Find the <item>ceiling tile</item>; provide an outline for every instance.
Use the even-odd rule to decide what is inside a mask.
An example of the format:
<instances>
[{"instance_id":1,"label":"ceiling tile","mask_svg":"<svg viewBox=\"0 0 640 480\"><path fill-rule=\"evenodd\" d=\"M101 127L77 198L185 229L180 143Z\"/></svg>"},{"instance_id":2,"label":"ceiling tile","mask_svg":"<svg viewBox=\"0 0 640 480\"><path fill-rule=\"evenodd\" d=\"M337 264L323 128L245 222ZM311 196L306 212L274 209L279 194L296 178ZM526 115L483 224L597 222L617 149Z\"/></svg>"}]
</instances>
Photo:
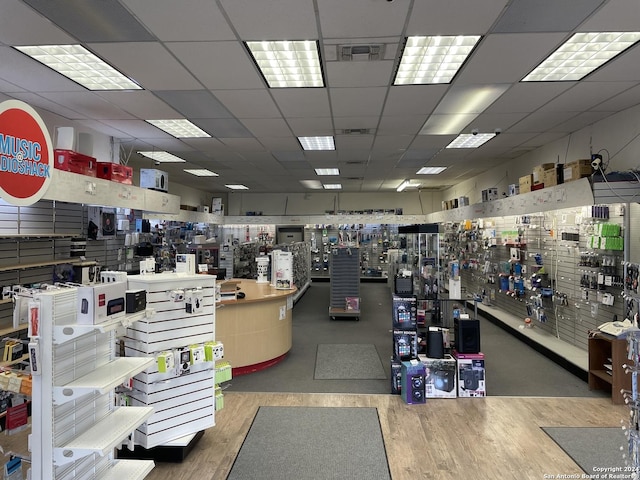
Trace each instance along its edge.
<instances>
[{"instance_id":1,"label":"ceiling tile","mask_svg":"<svg viewBox=\"0 0 640 480\"><path fill-rule=\"evenodd\" d=\"M17 0L2 0L2 13L0 16L0 43L4 43L8 45L31 45L54 44L67 44L77 42L73 38L46 18L38 13L21 1ZM30 28L24 28L27 24Z\"/></svg>"},{"instance_id":2,"label":"ceiling tile","mask_svg":"<svg viewBox=\"0 0 640 480\"><path fill-rule=\"evenodd\" d=\"M640 104L640 86L636 86L619 94L612 98L594 106L591 110L600 111L616 112L624 110L632 106Z\"/></svg>"},{"instance_id":3,"label":"ceiling tile","mask_svg":"<svg viewBox=\"0 0 640 480\"><path fill-rule=\"evenodd\" d=\"M285 121L280 118L259 118L261 119L250 118L246 119L242 118L241 121L248 130L256 137L264 137L266 140L269 137L285 137L292 138L293 136L291 131Z\"/></svg>"},{"instance_id":4,"label":"ceiling tile","mask_svg":"<svg viewBox=\"0 0 640 480\"><path fill-rule=\"evenodd\" d=\"M576 82L545 82L543 83L531 82L515 84L486 109L484 113L498 114L507 113L530 112L538 108L559 95L576 84Z\"/></svg>"},{"instance_id":5,"label":"ceiling tile","mask_svg":"<svg viewBox=\"0 0 640 480\"><path fill-rule=\"evenodd\" d=\"M99 96L103 98L110 103L128 112L139 119L163 119L180 118L180 115L173 109L149 91L141 90L135 91L117 91L99 92Z\"/></svg>"},{"instance_id":6,"label":"ceiling tile","mask_svg":"<svg viewBox=\"0 0 640 480\"><path fill-rule=\"evenodd\" d=\"M28 4L58 25L70 34L84 42L141 42L154 40L154 38L122 5L118 0L23 0Z\"/></svg>"},{"instance_id":7,"label":"ceiling tile","mask_svg":"<svg viewBox=\"0 0 640 480\"><path fill-rule=\"evenodd\" d=\"M397 0L390 2L363 0L350 0L346 2L342 0L317 0L321 32L325 38L383 37L401 36L405 24L410 2L409 0Z\"/></svg>"},{"instance_id":8,"label":"ceiling tile","mask_svg":"<svg viewBox=\"0 0 640 480\"><path fill-rule=\"evenodd\" d=\"M381 113L387 88L379 87L366 87L362 88L331 88L330 92L333 115L337 117L366 116L379 116Z\"/></svg>"},{"instance_id":9,"label":"ceiling tile","mask_svg":"<svg viewBox=\"0 0 640 480\"><path fill-rule=\"evenodd\" d=\"M598 81L640 81L640 68L637 67L640 63L640 44L636 44L634 47L624 52L589 75L584 80L585 82Z\"/></svg>"},{"instance_id":10,"label":"ceiling tile","mask_svg":"<svg viewBox=\"0 0 640 480\"><path fill-rule=\"evenodd\" d=\"M110 120L108 119L101 122L107 125L122 132L126 132L133 137L138 138L143 138L148 140L157 139L174 139L176 138L147 122L140 120Z\"/></svg>"},{"instance_id":11,"label":"ceiling tile","mask_svg":"<svg viewBox=\"0 0 640 480\"><path fill-rule=\"evenodd\" d=\"M243 152L244 151L264 151L264 147L254 138L247 138L219 137L220 141L222 142L230 148L235 151Z\"/></svg>"},{"instance_id":12,"label":"ceiling tile","mask_svg":"<svg viewBox=\"0 0 640 480\"><path fill-rule=\"evenodd\" d=\"M49 99L31 92L13 92L10 97L26 103L37 109L43 109L52 112L61 117L70 120L84 120L88 118L86 114L82 114L57 103Z\"/></svg>"},{"instance_id":13,"label":"ceiling tile","mask_svg":"<svg viewBox=\"0 0 640 480\"><path fill-rule=\"evenodd\" d=\"M480 9L477 0L456 0L455 2L427 1L414 2L411 16L407 28L407 36L416 35L437 34L441 35L480 34L487 32L498 16L508 3L508 0L483 0ZM472 14L466 14L462 12L472 12Z\"/></svg>"},{"instance_id":14,"label":"ceiling tile","mask_svg":"<svg viewBox=\"0 0 640 480\"><path fill-rule=\"evenodd\" d=\"M258 137L258 141L268 150L276 151L293 150L297 148L299 149L300 145L297 140L293 136L285 137L272 136L266 137L260 137L256 135Z\"/></svg>"},{"instance_id":15,"label":"ceiling tile","mask_svg":"<svg viewBox=\"0 0 640 480\"><path fill-rule=\"evenodd\" d=\"M533 2L529 0L513 0L492 30L496 32L555 32L571 30L575 28L602 4L606 0L573 0L567 1L547 0L537 0Z\"/></svg>"},{"instance_id":16,"label":"ceiling tile","mask_svg":"<svg viewBox=\"0 0 640 480\"><path fill-rule=\"evenodd\" d=\"M132 42L130 43L108 43L90 44L89 48L100 57L145 88L151 90L192 90L203 88L192 75L159 43L141 42Z\"/></svg>"},{"instance_id":17,"label":"ceiling tile","mask_svg":"<svg viewBox=\"0 0 640 480\"><path fill-rule=\"evenodd\" d=\"M514 124L523 119L528 114L524 113L494 114L489 113L484 113L475 118L466 128L467 131L477 130L478 132L487 133L492 133L498 130L501 132L505 131Z\"/></svg>"},{"instance_id":18,"label":"ceiling tile","mask_svg":"<svg viewBox=\"0 0 640 480\"><path fill-rule=\"evenodd\" d=\"M242 123L235 119L194 119L193 122L199 127L224 142L223 139L240 138L251 138L254 136L245 127Z\"/></svg>"},{"instance_id":19,"label":"ceiling tile","mask_svg":"<svg viewBox=\"0 0 640 480\"><path fill-rule=\"evenodd\" d=\"M607 2L580 26L579 30L584 32L605 31L633 31L638 30L638 20L640 17L640 3L636 0L616 0Z\"/></svg>"},{"instance_id":20,"label":"ceiling tile","mask_svg":"<svg viewBox=\"0 0 640 480\"><path fill-rule=\"evenodd\" d=\"M334 135L334 129L332 125L330 117L318 118L298 117L300 118L290 118L286 120L295 136L315 136Z\"/></svg>"},{"instance_id":21,"label":"ceiling tile","mask_svg":"<svg viewBox=\"0 0 640 480\"><path fill-rule=\"evenodd\" d=\"M336 148L341 149L369 149L373 146L374 135L337 135L335 139Z\"/></svg>"},{"instance_id":22,"label":"ceiling tile","mask_svg":"<svg viewBox=\"0 0 640 480\"><path fill-rule=\"evenodd\" d=\"M178 2L174 0L154 0L153 8L149 8L149 0L120 0L158 39L165 41L198 41L231 40L235 39L235 35L216 3L209 0L182 0Z\"/></svg>"},{"instance_id":23,"label":"ceiling tile","mask_svg":"<svg viewBox=\"0 0 640 480\"><path fill-rule=\"evenodd\" d=\"M427 118L427 115L416 115L396 116L384 115L381 118L377 133L380 135L388 135L417 134L421 129Z\"/></svg>"},{"instance_id":24,"label":"ceiling tile","mask_svg":"<svg viewBox=\"0 0 640 480\"><path fill-rule=\"evenodd\" d=\"M221 103L237 118L276 118L280 117L280 113L266 88L258 90L217 90L212 92Z\"/></svg>"},{"instance_id":25,"label":"ceiling tile","mask_svg":"<svg viewBox=\"0 0 640 480\"><path fill-rule=\"evenodd\" d=\"M330 117L330 110L327 89L323 88L307 88L303 89L272 89L271 93L279 108L285 117L301 117L305 116L316 117Z\"/></svg>"},{"instance_id":26,"label":"ceiling tile","mask_svg":"<svg viewBox=\"0 0 640 480\"><path fill-rule=\"evenodd\" d=\"M156 91L155 94L181 114L190 119L199 119L232 118L231 114L208 90L188 91Z\"/></svg>"},{"instance_id":27,"label":"ceiling tile","mask_svg":"<svg viewBox=\"0 0 640 480\"><path fill-rule=\"evenodd\" d=\"M232 89L259 89L265 87L265 83L244 47L238 42L172 42L165 44L206 88L213 90ZM222 64L225 68L219 68Z\"/></svg>"},{"instance_id":28,"label":"ceiling tile","mask_svg":"<svg viewBox=\"0 0 640 480\"><path fill-rule=\"evenodd\" d=\"M388 86L391 82L392 73L394 62L390 61L338 61L326 63L326 71L327 83L333 87L371 87Z\"/></svg>"},{"instance_id":29,"label":"ceiling tile","mask_svg":"<svg viewBox=\"0 0 640 480\"><path fill-rule=\"evenodd\" d=\"M555 126L558 125L579 113L577 112L556 112L551 118L547 113L538 111L531 114L510 128L510 131L517 133L541 133L548 130L555 131Z\"/></svg>"},{"instance_id":30,"label":"ceiling tile","mask_svg":"<svg viewBox=\"0 0 640 480\"><path fill-rule=\"evenodd\" d=\"M385 116L406 115L414 115L418 114L427 115L431 113L448 89L450 85L405 85L401 86L391 86L386 100L383 113Z\"/></svg>"},{"instance_id":31,"label":"ceiling tile","mask_svg":"<svg viewBox=\"0 0 640 480\"><path fill-rule=\"evenodd\" d=\"M57 93L55 92L43 93L42 96L56 103L94 119L130 119L134 117L117 106L111 104L99 96L94 95L90 92L85 90L81 92L63 92Z\"/></svg>"},{"instance_id":32,"label":"ceiling tile","mask_svg":"<svg viewBox=\"0 0 640 480\"><path fill-rule=\"evenodd\" d=\"M541 107L541 111L551 112L562 111L580 111L587 110L596 105L607 100L628 89L635 85L629 82L581 82L569 90L561 94L552 101Z\"/></svg>"},{"instance_id":33,"label":"ceiling tile","mask_svg":"<svg viewBox=\"0 0 640 480\"><path fill-rule=\"evenodd\" d=\"M379 117L375 116L369 117L339 117L334 119L334 126L338 135L342 130L349 129L369 129L373 134L375 130L379 121Z\"/></svg>"}]
</instances>

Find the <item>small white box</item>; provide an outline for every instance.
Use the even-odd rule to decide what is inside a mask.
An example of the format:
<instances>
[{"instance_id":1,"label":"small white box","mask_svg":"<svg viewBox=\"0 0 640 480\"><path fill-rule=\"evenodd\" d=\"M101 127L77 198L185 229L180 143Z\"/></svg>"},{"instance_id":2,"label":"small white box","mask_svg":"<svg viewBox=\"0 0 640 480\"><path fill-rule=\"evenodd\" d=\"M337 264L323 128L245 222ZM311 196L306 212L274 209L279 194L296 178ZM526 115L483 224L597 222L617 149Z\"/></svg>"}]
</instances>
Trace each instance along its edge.
<instances>
[{"instance_id":1,"label":"small white box","mask_svg":"<svg viewBox=\"0 0 640 480\"><path fill-rule=\"evenodd\" d=\"M103 323L109 320L125 315L126 300L125 302L127 282L113 282L111 283L99 284L91 286L82 286L78 287L78 306L77 323L87 325Z\"/></svg>"},{"instance_id":2,"label":"small white box","mask_svg":"<svg viewBox=\"0 0 640 480\"><path fill-rule=\"evenodd\" d=\"M196 274L196 260L194 254L176 254L176 273Z\"/></svg>"},{"instance_id":3,"label":"small white box","mask_svg":"<svg viewBox=\"0 0 640 480\"><path fill-rule=\"evenodd\" d=\"M140 187L145 188L166 192L168 191L168 173L160 170L154 169L140 169Z\"/></svg>"}]
</instances>

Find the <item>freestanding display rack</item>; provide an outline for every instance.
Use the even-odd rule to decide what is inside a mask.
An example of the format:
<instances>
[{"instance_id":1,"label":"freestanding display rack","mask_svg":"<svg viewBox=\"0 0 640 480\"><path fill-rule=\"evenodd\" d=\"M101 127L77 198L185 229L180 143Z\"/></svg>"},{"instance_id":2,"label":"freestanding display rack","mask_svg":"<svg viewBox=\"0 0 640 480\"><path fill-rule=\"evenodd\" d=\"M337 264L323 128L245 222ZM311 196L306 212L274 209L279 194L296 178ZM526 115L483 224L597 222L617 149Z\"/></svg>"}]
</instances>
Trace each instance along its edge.
<instances>
[{"instance_id":1,"label":"freestanding display rack","mask_svg":"<svg viewBox=\"0 0 640 480\"><path fill-rule=\"evenodd\" d=\"M330 299L329 314L332 319L339 317L355 317L358 321L360 317L360 263L359 248L355 247L332 247L331 251L330 274Z\"/></svg>"},{"instance_id":2,"label":"freestanding display rack","mask_svg":"<svg viewBox=\"0 0 640 480\"><path fill-rule=\"evenodd\" d=\"M33 372L32 429L29 442L32 455L31 478L56 480L81 479L144 479L155 464L151 460L116 460L114 454L116 449L125 444L132 448L133 431L153 414L153 408L146 406L139 407L115 406L115 388L153 363L152 358L117 358L115 354L115 331L133 319L123 315L103 323L89 325L77 323L78 301L77 287L69 287L36 294L30 307L35 309L31 314L30 337L30 357ZM144 311L135 315L135 319L147 316Z\"/></svg>"}]
</instances>

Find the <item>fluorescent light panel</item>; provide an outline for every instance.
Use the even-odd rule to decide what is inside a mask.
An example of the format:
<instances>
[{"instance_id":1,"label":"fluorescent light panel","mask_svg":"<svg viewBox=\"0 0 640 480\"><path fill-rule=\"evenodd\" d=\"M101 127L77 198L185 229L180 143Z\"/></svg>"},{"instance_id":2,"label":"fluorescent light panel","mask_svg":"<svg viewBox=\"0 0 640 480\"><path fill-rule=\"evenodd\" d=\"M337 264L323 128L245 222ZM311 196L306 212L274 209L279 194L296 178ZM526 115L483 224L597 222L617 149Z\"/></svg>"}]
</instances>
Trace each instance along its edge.
<instances>
[{"instance_id":1,"label":"fluorescent light panel","mask_svg":"<svg viewBox=\"0 0 640 480\"><path fill-rule=\"evenodd\" d=\"M197 176L202 177L216 177L220 176L218 174L207 169L184 169L184 172Z\"/></svg>"},{"instance_id":2,"label":"fluorescent light panel","mask_svg":"<svg viewBox=\"0 0 640 480\"><path fill-rule=\"evenodd\" d=\"M313 137L297 137L304 150L335 150L335 145L333 136L317 136Z\"/></svg>"},{"instance_id":3,"label":"fluorescent light panel","mask_svg":"<svg viewBox=\"0 0 640 480\"><path fill-rule=\"evenodd\" d=\"M300 180L300 183L304 186L310 189L322 189L323 187L322 183L320 181L316 180Z\"/></svg>"},{"instance_id":4,"label":"fluorescent light panel","mask_svg":"<svg viewBox=\"0 0 640 480\"><path fill-rule=\"evenodd\" d=\"M436 175L444 171L448 167L435 166L431 166L433 167L423 167L419 170L415 173L417 174L424 175Z\"/></svg>"},{"instance_id":5,"label":"fluorescent light panel","mask_svg":"<svg viewBox=\"0 0 640 480\"><path fill-rule=\"evenodd\" d=\"M393 85L416 84L435 84L450 83L481 37L477 36L412 36L407 38L398 70Z\"/></svg>"},{"instance_id":6,"label":"fluorescent light panel","mask_svg":"<svg viewBox=\"0 0 640 480\"><path fill-rule=\"evenodd\" d=\"M144 156L154 160L155 161L161 163L183 163L187 161L165 151L138 151L137 153Z\"/></svg>"},{"instance_id":7,"label":"fluorescent light panel","mask_svg":"<svg viewBox=\"0 0 640 480\"><path fill-rule=\"evenodd\" d=\"M478 148L497 135L494 133L478 133L476 134L461 134L444 148Z\"/></svg>"},{"instance_id":8,"label":"fluorescent light panel","mask_svg":"<svg viewBox=\"0 0 640 480\"><path fill-rule=\"evenodd\" d=\"M323 184L323 188L326 189L342 189L342 185L338 183L334 184Z\"/></svg>"},{"instance_id":9,"label":"fluorescent light panel","mask_svg":"<svg viewBox=\"0 0 640 480\"><path fill-rule=\"evenodd\" d=\"M527 82L532 81L573 81L580 80L593 71L636 43L640 40L640 32L586 32L575 34L548 57L521 81Z\"/></svg>"},{"instance_id":10,"label":"fluorescent light panel","mask_svg":"<svg viewBox=\"0 0 640 480\"><path fill-rule=\"evenodd\" d=\"M168 119L166 120L145 120L149 123L177 138L206 138L211 136L202 130L187 119Z\"/></svg>"},{"instance_id":11,"label":"fluorescent light panel","mask_svg":"<svg viewBox=\"0 0 640 480\"><path fill-rule=\"evenodd\" d=\"M255 60L270 88L313 87L325 87L319 57L317 41L310 41L253 41L245 42Z\"/></svg>"},{"instance_id":12,"label":"fluorescent light panel","mask_svg":"<svg viewBox=\"0 0 640 480\"><path fill-rule=\"evenodd\" d=\"M34 46L15 46L16 49L90 90L140 90L142 87L106 63L81 45L38 45Z\"/></svg>"},{"instance_id":13,"label":"fluorescent light panel","mask_svg":"<svg viewBox=\"0 0 640 480\"><path fill-rule=\"evenodd\" d=\"M226 187L233 190L248 190L249 188L244 185L238 184L226 184L225 187Z\"/></svg>"},{"instance_id":14,"label":"fluorescent light panel","mask_svg":"<svg viewBox=\"0 0 640 480\"><path fill-rule=\"evenodd\" d=\"M332 176L339 175L340 173L338 168L315 168L315 173L320 176Z\"/></svg>"},{"instance_id":15,"label":"fluorescent light panel","mask_svg":"<svg viewBox=\"0 0 640 480\"><path fill-rule=\"evenodd\" d=\"M411 180L404 180L397 188L397 192L401 192L407 188L412 187L419 187L421 183L412 183Z\"/></svg>"}]
</instances>

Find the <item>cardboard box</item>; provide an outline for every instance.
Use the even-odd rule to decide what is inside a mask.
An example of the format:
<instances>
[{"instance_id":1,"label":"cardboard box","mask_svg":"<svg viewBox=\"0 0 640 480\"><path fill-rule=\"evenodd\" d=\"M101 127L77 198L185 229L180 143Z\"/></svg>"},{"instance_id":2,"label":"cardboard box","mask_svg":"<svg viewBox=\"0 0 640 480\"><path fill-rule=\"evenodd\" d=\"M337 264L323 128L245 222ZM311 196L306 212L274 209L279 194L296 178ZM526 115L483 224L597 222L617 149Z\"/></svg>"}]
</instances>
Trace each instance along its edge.
<instances>
[{"instance_id":1,"label":"cardboard box","mask_svg":"<svg viewBox=\"0 0 640 480\"><path fill-rule=\"evenodd\" d=\"M563 174L564 182L568 182L589 176L593 173L593 169L591 165L591 160L584 159L571 162L564 165Z\"/></svg>"},{"instance_id":2,"label":"cardboard box","mask_svg":"<svg viewBox=\"0 0 640 480\"><path fill-rule=\"evenodd\" d=\"M463 354L454 351L453 357L456 359L457 367L458 397L482 397L486 396L485 361L483 353L471 354Z\"/></svg>"},{"instance_id":3,"label":"cardboard box","mask_svg":"<svg viewBox=\"0 0 640 480\"><path fill-rule=\"evenodd\" d=\"M425 398L457 398L457 381L456 360L452 355L446 354L444 358L440 359L436 359L430 358L425 355L419 355L419 359L425 366Z\"/></svg>"},{"instance_id":4,"label":"cardboard box","mask_svg":"<svg viewBox=\"0 0 640 480\"><path fill-rule=\"evenodd\" d=\"M557 173L555 168L547 170L545 170L542 175L542 179L541 183L543 183L545 187L545 188L558 185L557 177Z\"/></svg>"},{"instance_id":5,"label":"cardboard box","mask_svg":"<svg viewBox=\"0 0 640 480\"><path fill-rule=\"evenodd\" d=\"M545 163L534 167L533 172L533 184L543 183L543 176L545 171L553 169L555 171L555 163Z\"/></svg>"},{"instance_id":6,"label":"cardboard box","mask_svg":"<svg viewBox=\"0 0 640 480\"><path fill-rule=\"evenodd\" d=\"M54 152L54 167L61 170L93 177L97 176L97 162L96 158L70 150L56 149Z\"/></svg>"},{"instance_id":7,"label":"cardboard box","mask_svg":"<svg viewBox=\"0 0 640 480\"><path fill-rule=\"evenodd\" d=\"M527 193L531 191L533 184L533 176L532 174L528 174L519 178L519 191L522 195L522 193Z\"/></svg>"},{"instance_id":8,"label":"cardboard box","mask_svg":"<svg viewBox=\"0 0 640 480\"><path fill-rule=\"evenodd\" d=\"M119 164L110 162L98 162L97 173L97 177L119 183L131 185L133 184L133 169L134 168Z\"/></svg>"}]
</instances>

